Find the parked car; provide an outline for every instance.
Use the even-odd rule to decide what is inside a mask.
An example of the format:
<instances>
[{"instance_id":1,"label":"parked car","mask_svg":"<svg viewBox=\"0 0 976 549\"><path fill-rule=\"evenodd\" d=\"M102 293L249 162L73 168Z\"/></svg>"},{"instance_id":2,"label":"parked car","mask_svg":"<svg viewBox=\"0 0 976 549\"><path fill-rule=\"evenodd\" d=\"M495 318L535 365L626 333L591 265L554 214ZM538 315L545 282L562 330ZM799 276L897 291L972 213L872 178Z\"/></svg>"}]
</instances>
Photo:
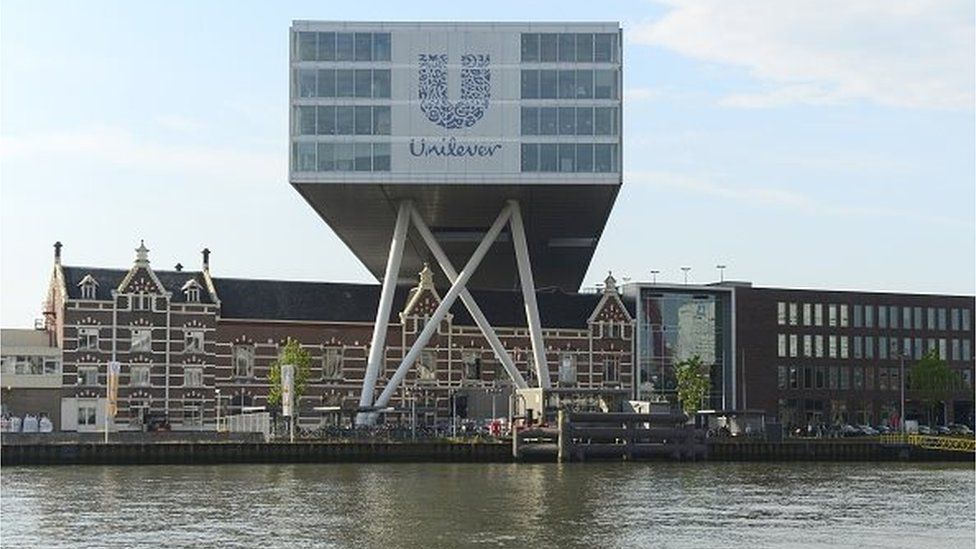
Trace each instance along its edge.
<instances>
[{"instance_id":1,"label":"parked car","mask_svg":"<svg viewBox=\"0 0 976 549\"><path fill-rule=\"evenodd\" d=\"M893 430L890 426L886 425L880 425L876 427L876 429L879 434L888 434L893 432Z\"/></svg>"},{"instance_id":2,"label":"parked car","mask_svg":"<svg viewBox=\"0 0 976 549\"><path fill-rule=\"evenodd\" d=\"M939 435L947 436L951 434L951 432L948 426L938 426L935 428L935 432Z\"/></svg>"},{"instance_id":3,"label":"parked car","mask_svg":"<svg viewBox=\"0 0 976 549\"><path fill-rule=\"evenodd\" d=\"M854 426L848 424L844 424L840 426L840 435L844 437L852 437L861 436L862 432Z\"/></svg>"},{"instance_id":4,"label":"parked car","mask_svg":"<svg viewBox=\"0 0 976 549\"><path fill-rule=\"evenodd\" d=\"M878 431L869 425L859 425L858 428L863 435L868 436L876 436L880 433Z\"/></svg>"},{"instance_id":5,"label":"parked car","mask_svg":"<svg viewBox=\"0 0 976 549\"><path fill-rule=\"evenodd\" d=\"M962 436L973 436L974 431L967 426L968 425L952 423L952 424L947 425L951 435Z\"/></svg>"},{"instance_id":6,"label":"parked car","mask_svg":"<svg viewBox=\"0 0 976 549\"><path fill-rule=\"evenodd\" d=\"M918 425L918 434L923 435L931 435L935 434L935 431L930 427L926 425Z\"/></svg>"}]
</instances>

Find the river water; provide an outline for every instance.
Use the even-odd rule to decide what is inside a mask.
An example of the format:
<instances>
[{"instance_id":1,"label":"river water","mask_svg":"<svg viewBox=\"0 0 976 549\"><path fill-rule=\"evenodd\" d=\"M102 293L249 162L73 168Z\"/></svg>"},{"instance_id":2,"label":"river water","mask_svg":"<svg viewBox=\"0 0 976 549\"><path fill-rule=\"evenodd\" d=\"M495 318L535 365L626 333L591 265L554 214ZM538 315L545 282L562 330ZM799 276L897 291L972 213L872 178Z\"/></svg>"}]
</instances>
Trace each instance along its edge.
<instances>
[{"instance_id":1,"label":"river water","mask_svg":"<svg viewBox=\"0 0 976 549\"><path fill-rule=\"evenodd\" d=\"M586 463L580 464L383 464L7 467L0 470L0 541L3 547L380 547L783 547L974 548L974 469L971 464L753 463Z\"/></svg>"}]
</instances>

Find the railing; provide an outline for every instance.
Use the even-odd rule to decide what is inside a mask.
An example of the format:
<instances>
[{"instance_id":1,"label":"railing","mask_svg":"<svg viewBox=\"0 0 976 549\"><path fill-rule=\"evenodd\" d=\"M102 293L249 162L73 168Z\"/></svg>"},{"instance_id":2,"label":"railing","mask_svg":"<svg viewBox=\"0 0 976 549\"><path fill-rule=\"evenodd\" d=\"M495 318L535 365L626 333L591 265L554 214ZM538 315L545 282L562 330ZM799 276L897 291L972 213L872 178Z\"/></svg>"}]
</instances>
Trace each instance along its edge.
<instances>
[{"instance_id":1,"label":"railing","mask_svg":"<svg viewBox=\"0 0 976 549\"><path fill-rule=\"evenodd\" d=\"M222 417L217 429L231 433L252 433L256 432L264 435L265 440L269 440L271 431L270 413L265 412L243 414Z\"/></svg>"},{"instance_id":2,"label":"railing","mask_svg":"<svg viewBox=\"0 0 976 549\"><path fill-rule=\"evenodd\" d=\"M899 434L886 434L879 437L882 444L905 445L910 445L928 449L943 450L976 453L976 439L969 437L938 436L911 434L907 435Z\"/></svg>"}]
</instances>

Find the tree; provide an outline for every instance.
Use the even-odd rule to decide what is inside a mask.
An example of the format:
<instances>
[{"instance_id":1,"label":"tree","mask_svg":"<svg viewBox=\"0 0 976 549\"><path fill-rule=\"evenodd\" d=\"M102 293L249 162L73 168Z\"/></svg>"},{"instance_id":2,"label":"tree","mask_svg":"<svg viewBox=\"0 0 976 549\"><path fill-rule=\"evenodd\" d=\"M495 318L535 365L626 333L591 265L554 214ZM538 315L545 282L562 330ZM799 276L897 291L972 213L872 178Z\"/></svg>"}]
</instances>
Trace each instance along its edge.
<instances>
[{"instance_id":1,"label":"tree","mask_svg":"<svg viewBox=\"0 0 976 549\"><path fill-rule=\"evenodd\" d=\"M296 404L299 398L305 391L310 373L311 356L308 351L304 349L298 341L288 338L277 360L273 362L268 375L269 385L268 403L273 406L281 403L282 390L281 383L281 364L291 364L295 366L294 385L294 397Z\"/></svg>"},{"instance_id":2,"label":"tree","mask_svg":"<svg viewBox=\"0 0 976 549\"><path fill-rule=\"evenodd\" d=\"M948 366L945 361L940 358L936 350L932 349L910 368L910 389L919 399L922 403L926 413L928 423L932 424L932 412L934 407L948 400L952 392L958 388L961 381L959 374Z\"/></svg>"},{"instance_id":3,"label":"tree","mask_svg":"<svg viewBox=\"0 0 976 549\"><path fill-rule=\"evenodd\" d=\"M700 356L696 355L688 359L679 362L674 366L677 385L677 396L685 413L692 415L699 410L702 402L710 390L710 376L709 367L703 363Z\"/></svg>"}]
</instances>

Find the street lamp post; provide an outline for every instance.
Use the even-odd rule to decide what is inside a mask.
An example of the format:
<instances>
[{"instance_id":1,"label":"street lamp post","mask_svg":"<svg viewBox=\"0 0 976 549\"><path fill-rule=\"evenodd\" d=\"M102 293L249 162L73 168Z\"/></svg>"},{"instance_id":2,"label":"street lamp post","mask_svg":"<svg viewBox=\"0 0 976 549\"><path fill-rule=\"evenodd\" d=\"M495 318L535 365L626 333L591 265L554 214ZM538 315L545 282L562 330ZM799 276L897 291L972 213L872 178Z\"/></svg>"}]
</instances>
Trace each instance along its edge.
<instances>
[{"instance_id":1,"label":"street lamp post","mask_svg":"<svg viewBox=\"0 0 976 549\"><path fill-rule=\"evenodd\" d=\"M686 267L681 267L682 272L683 270L684 276L684 284L687 285L688 283L688 273L691 269L691 267L690 267L684 266Z\"/></svg>"},{"instance_id":2,"label":"street lamp post","mask_svg":"<svg viewBox=\"0 0 976 549\"><path fill-rule=\"evenodd\" d=\"M720 282L724 282L724 270L726 269L726 265L722 264L716 265L716 267L719 270L720 274Z\"/></svg>"},{"instance_id":3,"label":"street lamp post","mask_svg":"<svg viewBox=\"0 0 976 549\"><path fill-rule=\"evenodd\" d=\"M656 280L657 276L660 272L660 271L655 269L650 271L650 273L652 276L652 284L656 284Z\"/></svg>"}]
</instances>

